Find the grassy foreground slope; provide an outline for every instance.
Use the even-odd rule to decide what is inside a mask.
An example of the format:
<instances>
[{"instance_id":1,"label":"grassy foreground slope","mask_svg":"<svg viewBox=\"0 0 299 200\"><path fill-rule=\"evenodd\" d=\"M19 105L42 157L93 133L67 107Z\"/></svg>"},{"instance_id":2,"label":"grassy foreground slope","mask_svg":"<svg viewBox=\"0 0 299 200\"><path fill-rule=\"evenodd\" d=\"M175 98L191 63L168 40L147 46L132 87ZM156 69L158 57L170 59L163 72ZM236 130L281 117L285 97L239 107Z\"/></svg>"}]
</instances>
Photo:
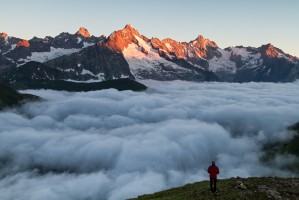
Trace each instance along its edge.
<instances>
[{"instance_id":1,"label":"grassy foreground slope","mask_svg":"<svg viewBox=\"0 0 299 200\"><path fill-rule=\"evenodd\" d=\"M186 185L182 187L171 189L153 194L140 196L140 197L134 199L143 200L199 200L203 199L233 200L263 200L267 199L294 200L299 200L299 178L283 178L261 177L253 177L255 178L239 179L235 178L219 180L217 184L218 190L216 194L209 191L209 181L205 181ZM293 139L287 142L271 144L265 148L267 160L273 159L278 154L290 154L299 157L299 122L288 128L289 130L294 131L295 135ZM285 166L290 170L298 173L299 165L297 161L291 166ZM244 186L240 186L241 182Z\"/></svg>"},{"instance_id":2,"label":"grassy foreground slope","mask_svg":"<svg viewBox=\"0 0 299 200\"><path fill-rule=\"evenodd\" d=\"M287 200L285 199L294 200L299 200L299 178L286 178L258 177L260 178L255 177L253 178L248 178L244 179L238 178L223 179L218 181L218 190L216 194L212 193L209 189L209 181L198 182L192 184L188 184L182 187L176 188L171 189L153 194L140 196L133 199L144 200L199 200L203 199L234 200L255 200L276 199ZM241 182L244 186L239 186Z\"/></svg>"}]
</instances>

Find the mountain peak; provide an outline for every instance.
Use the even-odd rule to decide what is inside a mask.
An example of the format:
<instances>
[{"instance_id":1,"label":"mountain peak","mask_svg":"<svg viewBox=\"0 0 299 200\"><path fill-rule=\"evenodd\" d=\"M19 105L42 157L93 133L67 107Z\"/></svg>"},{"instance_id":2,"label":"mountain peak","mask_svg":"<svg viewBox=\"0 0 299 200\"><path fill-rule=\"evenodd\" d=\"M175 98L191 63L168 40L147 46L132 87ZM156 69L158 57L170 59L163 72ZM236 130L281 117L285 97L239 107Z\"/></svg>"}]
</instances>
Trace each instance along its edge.
<instances>
[{"instance_id":1,"label":"mountain peak","mask_svg":"<svg viewBox=\"0 0 299 200\"><path fill-rule=\"evenodd\" d=\"M80 28L77 32L77 33L75 34L80 35L86 38L90 37L90 33L89 32L86 28L82 27L80 27Z\"/></svg>"},{"instance_id":2,"label":"mountain peak","mask_svg":"<svg viewBox=\"0 0 299 200\"><path fill-rule=\"evenodd\" d=\"M206 49L207 46L214 47L214 48L218 48L217 44L215 42L205 38L201 35L197 35L199 36L192 42L198 42L200 47L204 49Z\"/></svg>"},{"instance_id":3,"label":"mountain peak","mask_svg":"<svg viewBox=\"0 0 299 200\"><path fill-rule=\"evenodd\" d=\"M196 39L197 41L201 41L206 39L202 36L204 35L198 35L198 37Z\"/></svg>"},{"instance_id":4,"label":"mountain peak","mask_svg":"<svg viewBox=\"0 0 299 200\"><path fill-rule=\"evenodd\" d=\"M133 28L133 26L129 24L128 24L121 30L119 30L114 32L110 35L105 43L106 46L111 49L115 51L122 52L126 47L127 49L128 45L133 43L137 44L138 42L136 38L136 36L140 38L143 38L135 28Z\"/></svg>"},{"instance_id":5,"label":"mountain peak","mask_svg":"<svg viewBox=\"0 0 299 200\"><path fill-rule=\"evenodd\" d=\"M134 35L139 35L139 33L131 24L127 24L122 31L124 32L128 32Z\"/></svg>"},{"instance_id":6,"label":"mountain peak","mask_svg":"<svg viewBox=\"0 0 299 200\"><path fill-rule=\"evenodd\" d=\"M27 40L20 40L17 45L17 47L24 47L29 48L30 46L29 41Z\"/></svg>"},{"instance_id":7,"label":"mountain peak","mask_svg":"<svg viewBox=\"0 0 299 200\"><path fill-rule=\"evenodd\" d=\"M9 35L7 33L3 32L1 33L0 34L0 38L5 38Z\"/></svg>"},{"instance_id":8,"label":"mountain peak","mask_svg":"<svg viewBox=\"0 0 299 200\"><path fill-rule=\"evenodd\" d=\"M273 44L269 43L267 44L262 46L261 48L265 55L270 58L275 58L279 57L279 49L276 48Z\"/></svg>"},{"instance_id":9,"label":"mountain peak","mask_svg":"<svg viewBox=\"0 0 299 200\"><path fill-rule=\"evenodd\" d=\"M131 24L127 24L124 29L135 29Z\"/></svg>"}]
</instances>

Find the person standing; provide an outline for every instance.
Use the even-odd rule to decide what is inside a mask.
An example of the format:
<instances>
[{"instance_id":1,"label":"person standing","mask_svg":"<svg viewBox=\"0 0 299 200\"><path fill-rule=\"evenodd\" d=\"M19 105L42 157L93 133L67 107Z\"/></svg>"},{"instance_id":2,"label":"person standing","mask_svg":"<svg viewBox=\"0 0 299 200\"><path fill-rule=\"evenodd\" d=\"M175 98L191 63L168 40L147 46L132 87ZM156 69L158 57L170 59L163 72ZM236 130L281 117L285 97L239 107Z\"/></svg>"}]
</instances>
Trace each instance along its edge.
<instances>
[{"instance_id":1,"label":"person standing","mask_svg":"<svg viewBox=\"0 0 299 200\"><path fill-rule=\"evenodd\" d=\"M218 166L215 165L215 161L212 161L212 165L210 167L209 165L208 171L210 178L210 185L211 191L215 193L217 189L216 188L217 178L217 174L219 174L219 170Z\"/></svg>"}]
</instances>

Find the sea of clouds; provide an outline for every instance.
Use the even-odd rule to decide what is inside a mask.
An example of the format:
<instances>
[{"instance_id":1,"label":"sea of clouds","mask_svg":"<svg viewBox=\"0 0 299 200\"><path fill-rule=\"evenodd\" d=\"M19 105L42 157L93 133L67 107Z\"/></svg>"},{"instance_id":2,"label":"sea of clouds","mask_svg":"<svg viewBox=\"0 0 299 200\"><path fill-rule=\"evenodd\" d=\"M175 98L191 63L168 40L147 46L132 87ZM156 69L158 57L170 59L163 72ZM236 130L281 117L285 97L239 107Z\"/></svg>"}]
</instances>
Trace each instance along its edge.
<instances>
[{"instance_id":1,"label":"sea of clouds","mask_svg":"<svg viewBox=\"0 0 299 200\"><path fill-rule=\"evenodd\" d=\"M295 176L292 172L282 170L281 166L294 161L292 156L277 156L270 165L261 162L262 148L265 143L291 139L292 134L285 129L299 120L299 82L279 84L269 83L197 83L177 81L169 82L143 81L149 88L146 92L119 91L112 89L99 91L75 93L46 90L31 90L23 91L42 97L45 101L27 104L20 108L7 110L0 112L0 200L83 200L87 199L92 200L104 199L111 200L120 200L194 182L208 179L207 168L212 160L216 160L220 170L219 178L258 176Z\"/></svg>"}]
</instances>

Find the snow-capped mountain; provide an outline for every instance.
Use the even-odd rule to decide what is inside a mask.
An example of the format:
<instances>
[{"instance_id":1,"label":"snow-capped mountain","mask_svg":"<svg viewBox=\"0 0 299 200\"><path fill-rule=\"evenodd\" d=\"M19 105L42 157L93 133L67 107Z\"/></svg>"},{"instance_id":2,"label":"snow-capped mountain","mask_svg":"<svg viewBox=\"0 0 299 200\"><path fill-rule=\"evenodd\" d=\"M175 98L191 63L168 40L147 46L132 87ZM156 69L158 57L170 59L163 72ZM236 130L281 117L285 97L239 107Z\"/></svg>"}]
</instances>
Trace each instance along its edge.
<instances>
[{"instance_id":1,"label":"snow-capped mountain","mask_svg":"<svg viewBox=\"0 0 299 200\"><path fill-rule=\"evenodd\" d=\"M68 55L79 51L100 41L105 38L99 37L91 36L87 29L82 27L74 34L64 32L53 38L53 37L48 36L44 38L39 38L35 37L30 40L26 40L18 38L8 36L6 33L2 33L0 39L0 51L2 55L11 60L14 64L20 65L30 61L45 62L64 55Z\"/></svg>"},{"instance_id":2,"label":"snow-capped mountain","mask_svg":"<svg viewBox=\"0 0 299 200\"><path fill-rule=\"evenodd\" d=\"M8 36L4 33L1 34L0 41L1 52L0 59L0 72L16 66L21 67L22 63L33 61L41 62L46 66L60 71L59 75L54 79L64 78L76 80L106 80L127 77L133 79L178 80L199 81L222 81L237 82L260 81L283 82L292 81L299 78L299 59L286 53L270 44L264 45L259 48L238 46L222 49L214 42L200 35L195 39L189 42L179 42L169 38L161 40L157 38L148 38L142 35L132 25L126 25L124 29L116 31L106 38L103 36L99 37L91 36L87 29L81 28L76 34L62 33L55 37L47 37L43 39L36 37L28 41Z\"/></svg>"},{"instance_id":3,"label":"snow-capped mountain","mask_svg":"<svg viewBox=\"0 0 299 200\"><path fill-rule=\"evenodd\" d=\"M113 33L106 39L104 44L116 52L122 52L129 65L133 75L138 78L143 79L149 79L168 80L177 79L198 81L203 80L216 80L211 76L205 77L203 72L214 72L220 81L234 81L238 82L259 81L283 82L288 81L292 81L299 78L299 59L288 54L270 44L262 46L258 48L240 46L223 49L219 48L216 43L199 35L195 40L188 42L178 42L169 38L162 40L155 38L149 39L141 34L135 29L131 25L127 25L124 29ZM196 78L197 74L202 78Z\"/></svg>"}]
</instances>

